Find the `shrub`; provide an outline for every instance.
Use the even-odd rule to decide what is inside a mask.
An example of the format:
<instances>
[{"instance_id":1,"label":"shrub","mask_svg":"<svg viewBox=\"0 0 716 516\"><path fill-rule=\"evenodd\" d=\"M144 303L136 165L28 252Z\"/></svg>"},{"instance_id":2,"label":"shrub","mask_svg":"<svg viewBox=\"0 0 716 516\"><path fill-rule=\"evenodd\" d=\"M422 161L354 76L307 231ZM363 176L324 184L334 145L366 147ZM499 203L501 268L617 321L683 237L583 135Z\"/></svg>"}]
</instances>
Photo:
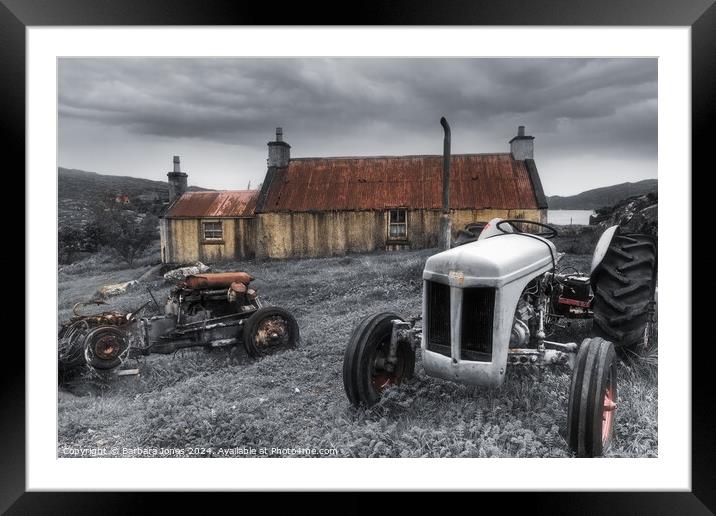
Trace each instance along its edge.
<instances>
[{"instance_id":1,"label":"shrub","mask_svg":"<svg viewBox=\"0 0 716 516\"><path fill-rule=\"evenodd\" d=\"M138 254L149 246L152 242L158 238L158 218L151 214L139 214L133 211L125 209L111 201L105 201L94 210L92 218L86 227L86 234L89 241L97 247L104 246L111 250L131 267Z\"/></svg>"},{"instance_id":2,"label":"shrub","mask_svg":"<svg viewBox=\"0 0 716 516\"><path fill-rule=\"evenodd\" d=\"M131 267L133 266L134 260L138 253L147 248L157 237L157 230L158 220L156 216L152 215L146 215L140 218L132 213L124 213L115 219L108 229L108 237L107 246L111 249Z\"/></svg>"},{"instance_id":3,"label":"shrub","mask_svg":"<svg viewBox=\"0 0 716 516\"><path fill-rule=\"evenodd\" d=\"M65 226L58 229L58 258L61 263L71 263L75 254L83 250L83 236L82 231L76 228Z\"/></svg>"}]
</instances>

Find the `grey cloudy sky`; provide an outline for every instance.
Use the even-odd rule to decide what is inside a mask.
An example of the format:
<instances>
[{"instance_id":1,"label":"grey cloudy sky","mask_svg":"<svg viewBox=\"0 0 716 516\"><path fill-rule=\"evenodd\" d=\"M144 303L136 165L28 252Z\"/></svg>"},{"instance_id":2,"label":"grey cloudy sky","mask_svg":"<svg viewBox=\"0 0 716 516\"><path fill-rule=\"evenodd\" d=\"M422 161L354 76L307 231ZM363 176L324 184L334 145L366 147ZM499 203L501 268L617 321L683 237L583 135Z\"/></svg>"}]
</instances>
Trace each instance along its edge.
<instances>
[{"instance_id":1,"label":"grey cloudy sky","mask_svg":"<svg viewBox=\"0 0 716 516\"><path fill-rule=\"evenodd\" d=\"M289 58L285 59L217 58L64 58L59 61L59 166L105 173L165 180L174 154L180 155L190 184L219 189L240 189L264 180L268 141L274 138L275 126L282 126L293 157L365 155L442 154L442 131L438 118L446 116L452 127L453 153L506 152L519 124L527 126L527 133L535 136L535 158L547 195L570 194L600 186L657 177L657 59L505 59Z\"/></svg>"}]
</instances>

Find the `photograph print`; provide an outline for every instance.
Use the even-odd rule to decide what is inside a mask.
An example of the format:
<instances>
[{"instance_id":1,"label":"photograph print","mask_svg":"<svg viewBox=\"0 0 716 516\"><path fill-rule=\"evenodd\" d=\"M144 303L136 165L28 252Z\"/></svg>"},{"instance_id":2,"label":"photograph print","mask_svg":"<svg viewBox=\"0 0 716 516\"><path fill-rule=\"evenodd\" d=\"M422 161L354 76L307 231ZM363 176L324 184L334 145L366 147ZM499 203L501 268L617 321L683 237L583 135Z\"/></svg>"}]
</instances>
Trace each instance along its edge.
<instances>
[{"instance_id":1,"label":"photograph print","mask_svg":"<svg viewBox=\"0 0 716 516\"><path fill-rule=\"evenodd\" d=\"M58 58L58 361L58 457L331 458L658 457L657 206L657 58Z\"/></svg>"}]
</instances>

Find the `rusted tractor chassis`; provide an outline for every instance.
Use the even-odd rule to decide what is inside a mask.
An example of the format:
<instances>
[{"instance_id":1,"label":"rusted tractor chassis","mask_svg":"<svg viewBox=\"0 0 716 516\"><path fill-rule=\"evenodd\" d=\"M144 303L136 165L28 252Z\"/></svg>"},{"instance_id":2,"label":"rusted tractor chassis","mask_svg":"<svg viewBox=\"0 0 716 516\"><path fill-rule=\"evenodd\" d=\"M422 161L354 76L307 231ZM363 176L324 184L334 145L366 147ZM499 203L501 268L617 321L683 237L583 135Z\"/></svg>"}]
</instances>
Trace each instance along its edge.
<instances>
[{"instance_id":1,"label":"rusted tractor chassis","mask_svg":"<svg viewBox=\"0 0 716 516\"><path fill-rule=\"evenodd\" d=\"M263 305L256 291L249 286L254 277L244 272L190 275L173 288L163 308L164 314L151 317L138 317L148 303L132 313L112 310L90 315L78 314L79 304L75 306L75 316L61 326L58 337L58 365L61 375L87 368L97 371L105 371L117 368L128 358L136 358L154 353L170 354L180 349L192 347L210 348L243 345L249 355L255 358L294 346L299 342L299 329L295 318L283 308Z\"/></svg>"}]
</instances>

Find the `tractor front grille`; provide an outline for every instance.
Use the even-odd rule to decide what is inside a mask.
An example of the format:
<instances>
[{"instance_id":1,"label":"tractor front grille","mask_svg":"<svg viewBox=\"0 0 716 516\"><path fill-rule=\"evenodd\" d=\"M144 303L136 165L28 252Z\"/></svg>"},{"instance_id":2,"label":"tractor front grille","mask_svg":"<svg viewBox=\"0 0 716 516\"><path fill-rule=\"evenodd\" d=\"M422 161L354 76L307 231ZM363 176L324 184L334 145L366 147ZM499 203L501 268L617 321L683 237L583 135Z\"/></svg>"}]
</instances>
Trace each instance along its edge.
<instances>
[{"instance_id":1,"label":"tractor front grille","mask_svg":"<svg viewBox=\"0 0 716 516\"><path fill-rule=\"evenodd\" d=\"M463 360L490 362L492 358L492 344L495 298L495 288L476 287L462 289L462 323L460 339L461 350L459 357ZM451 353L451 319L450 286L432 281L425 281L426 295L426 309L425 322L426 346L428 350L450 357Z\"/></svg>"},{"instance_id":2,"label":"tractor front grille","mask_svg":"<svg viewBox=\"0 0 716 516\"><path fill-rule=\"evenodd\" d=\"M495 289L491 288L478 287L463 289L462 314L461 350L461 359L490 362L492 358L492 343L495 295Z\"/></svg>"},{"instance_id":3,"label":"tractor front grille","mask_svg":"<svg viewBox=\"0 0 716 516\"><path fill-rule=\"evenodd\" d=\"M451 356L450 306L450 286L431 281L425 281L426 297L426 319L427 349L445 356Z\"/></svg>"}]
</instances>

